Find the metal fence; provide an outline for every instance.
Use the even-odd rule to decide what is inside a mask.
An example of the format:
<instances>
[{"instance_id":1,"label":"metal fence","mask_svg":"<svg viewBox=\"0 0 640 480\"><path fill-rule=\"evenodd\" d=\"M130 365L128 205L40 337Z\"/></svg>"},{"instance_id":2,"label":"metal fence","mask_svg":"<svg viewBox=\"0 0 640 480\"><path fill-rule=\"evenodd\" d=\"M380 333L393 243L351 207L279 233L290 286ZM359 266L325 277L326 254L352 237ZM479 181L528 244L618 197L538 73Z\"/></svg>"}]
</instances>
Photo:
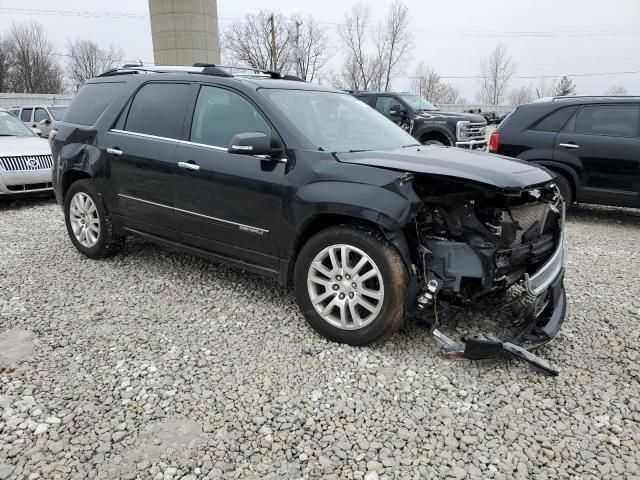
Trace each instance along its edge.
<instances>
[{"instance_id":1,"label":"metal fence","mask_svg":"<svg viewBox=\"0 0 640 480\"><path fill-rule=\"evenodd\" d=\"M8 93L0 93L0 108L9 109L7 108L18 107L28 105L69 105L74 95L60 94L30 94Z\"/></svg>"}]
</instances>

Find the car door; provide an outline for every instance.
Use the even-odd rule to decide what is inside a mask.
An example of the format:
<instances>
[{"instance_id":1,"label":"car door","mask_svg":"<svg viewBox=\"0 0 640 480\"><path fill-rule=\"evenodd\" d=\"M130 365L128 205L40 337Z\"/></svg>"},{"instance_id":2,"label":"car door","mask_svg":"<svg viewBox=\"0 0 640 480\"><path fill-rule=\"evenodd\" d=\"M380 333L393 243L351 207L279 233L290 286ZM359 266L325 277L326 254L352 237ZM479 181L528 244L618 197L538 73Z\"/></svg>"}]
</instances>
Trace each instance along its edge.
<instances>
[{"instance_id":1,"label":"car door","mask_svg":"<svg viewBox=\"0 0 640 480\"><path fill-rule=\"evenodd\" d=\"M45 108L38 107L34 109L32 128L36 128L40 130L43 137L47 137L51 129L51 123L52 121L49 114Z\"/></svg>"},{"instance_id":2,"label":"car door","mask_svg":"<svg viewBox=\"0 0 640 480\"><path fill-rule=\"evenodd\" d=\"M192 117L189 140L180 144L177 149L176 158L179 166L176 177L175 200L176 221L182 243L256 266L272 270L278 269L278 260L275 246L280 222L285 164L283 160L240 154L230 154L227 150L234 135L247 132L263 132L269 135L277 135L258 108L239 92L219 86L201 85Z\"/></svg>"},{"instance_id":3,"label":"car door","mask_svg":"<svg viewBox=\"0 0 640 480\"><path fill-rule=\"evenodd\" d=\"M565 162L569 160L582 166L581 189L578 193L578 201L592 202L628 206L636 206L640 204L640 139L639 135L640 121L640 106L636 104L622 104L604 105L587 105L581 108L556 137L554 148L554 159Z\"/></svg>"},{"instance_id":4,"label":"car door","mask_svg":"<svg viewBox=\"0 0 640 480\"><path fill-rule=\"evenodd\" d=\"M396 97L388 95L381 95L376 97L374 108L402 128L407 131L410 129L410 122L408 113L409 111L408 107ZM404 113L395 111L392 107L396 107L399 106Z\"/></svg>"},{"instance_id":5,"label":"car door","mask_svg":"<svg viewBox=\"0 0 640 480\"><path fill-rule=\"evenodd\" d=\"M184 83L148 82L138 89L129 105L122 114L115 127L108 132L105 143L106 171L107 180L105 185L113 211L120 216L128 227L175 241L178 237L174 219L173 202L175 183L176 148L183 134L184 121L191 94L191 84Z\"/></svg>"}]
</instances>

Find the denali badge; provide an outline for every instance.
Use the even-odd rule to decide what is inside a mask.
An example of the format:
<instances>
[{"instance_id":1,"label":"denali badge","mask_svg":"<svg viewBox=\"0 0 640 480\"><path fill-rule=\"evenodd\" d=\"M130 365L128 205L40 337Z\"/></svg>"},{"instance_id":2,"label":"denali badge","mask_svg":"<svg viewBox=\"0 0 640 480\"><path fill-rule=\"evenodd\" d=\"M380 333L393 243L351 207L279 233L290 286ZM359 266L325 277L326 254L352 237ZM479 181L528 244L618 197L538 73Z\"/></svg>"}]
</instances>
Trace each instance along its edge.
<instances>
[{"instance_id":1,"label":"denali badge","mask_svg":"<svg viewBox=\"0 0 640 480\"><path fill-rule=\"evenodd\" d=\"M35 169L39 168L40 165L38 159L34 157L30 157L26 159L26 163L29 168L31 169Z\"/></svg>"},{"instance_id":2,"label":"denali badge","mask_svg":"<svg viewBox=\"0 0 640 480\"><path fill-rule=\"evenodd\" d=\"M246 232L253 233L258 235L262 235L265 231L259 228L242 225L239 225L239 229Z\"/></svg>"}]
</instances>

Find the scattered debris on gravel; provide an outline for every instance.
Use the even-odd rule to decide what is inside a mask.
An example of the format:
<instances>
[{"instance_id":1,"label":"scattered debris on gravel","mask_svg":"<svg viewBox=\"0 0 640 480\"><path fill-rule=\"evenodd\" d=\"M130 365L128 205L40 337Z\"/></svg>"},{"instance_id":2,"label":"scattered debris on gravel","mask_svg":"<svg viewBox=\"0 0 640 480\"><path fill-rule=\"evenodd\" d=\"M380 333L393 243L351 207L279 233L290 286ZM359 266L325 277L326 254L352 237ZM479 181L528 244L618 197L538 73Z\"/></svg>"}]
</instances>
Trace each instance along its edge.
<instances>
[{"instance_id":1,"label":"scattered debris on gravel","mask_svg":"<svg viewBox=\"0 0 640 480\"><path fill-rule=\"evenodd\" d=\"M305 324L292 295L270 280L130 239L122 255L99 262L82 257L68 241L60 208L50 199L0 203L0 480L20 478L280 479L284 478L385 479L444 478L465 479L640 478L640 281L640 210L576 206L569 216L566 283L569 300L568 316L557 340L537 352L560 369L560 377L543 377L510 360L473 362L442 357L424 326L411 324L385 341L359 348L329 343ZM495 314L488 299L485 312L478 308L452 321L463 329L460 318L481 324Z\"/></svg>"}]
</instances>

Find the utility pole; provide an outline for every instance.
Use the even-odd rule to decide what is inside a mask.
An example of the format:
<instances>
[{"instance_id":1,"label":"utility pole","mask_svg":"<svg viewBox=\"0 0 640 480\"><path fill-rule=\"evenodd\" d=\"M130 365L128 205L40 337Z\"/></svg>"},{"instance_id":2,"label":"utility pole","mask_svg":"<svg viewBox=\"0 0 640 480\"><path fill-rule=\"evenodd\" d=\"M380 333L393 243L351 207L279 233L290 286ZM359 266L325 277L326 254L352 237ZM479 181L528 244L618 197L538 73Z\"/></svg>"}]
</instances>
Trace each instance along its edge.
<instances>
[{"instance_id":1,"label":"utility pole","mask_svg":"<svg viewBox=\"0 0 640 480\"><path fill-rule=\"evenodd\" d=\"M269 18L271 29L271 70L276 72L276 48L275 25L275 20L273 12Z\"/></svg>"},{"instance_id":2,"label":"utility pole","mask_svg":"<svg viewBox=\"0 0 640 480\"><path fill-rule=\"evenodd\" d=\"M299 29L303 22L297 20L295 21L296 31L296 40L295 38L296 44L295 54L296 62L296 76L302 77L301 72L301 59L302 57L299 46Z\"/></svg>"}]
</instances>

